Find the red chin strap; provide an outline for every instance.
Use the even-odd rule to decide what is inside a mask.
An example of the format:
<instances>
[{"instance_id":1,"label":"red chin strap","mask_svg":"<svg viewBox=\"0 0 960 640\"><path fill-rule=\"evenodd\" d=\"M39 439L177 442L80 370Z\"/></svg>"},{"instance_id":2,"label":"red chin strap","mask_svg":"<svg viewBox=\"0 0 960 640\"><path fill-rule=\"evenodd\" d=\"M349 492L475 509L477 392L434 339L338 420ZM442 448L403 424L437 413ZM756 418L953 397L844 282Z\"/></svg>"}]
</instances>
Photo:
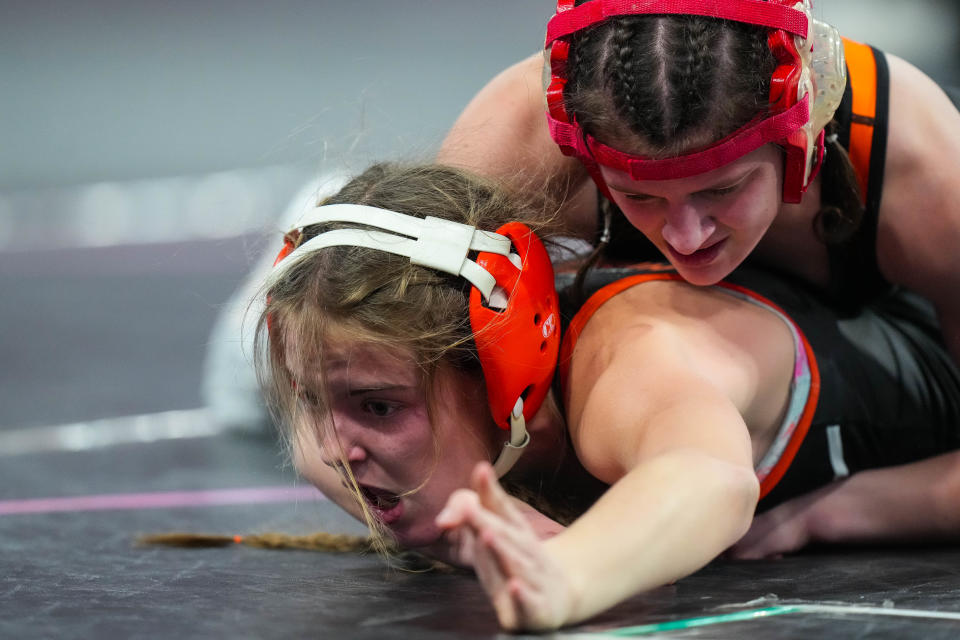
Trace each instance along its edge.
<instances>
[{"instance_id":1,"label":"red chin strap","mask_svg":"<svg viewBox=\"0 0 960 640\"><path fill-rule=\"evenodd\" d=\"M719 168L773 141L786 149L783 193L783 202L798 202L819 168L823 155L823 131L819 132L813 146L803 129L811 119L812 95L801 90L803 73L809 73L798 49L798 39L807 40L810 30L810 19L801 2L791 0L592 0L575 8L573 0L559 0L556 14L548 23L545 47L550 50L550 83L546 90L547 116L551 136L565 154L579 158L607 198L611 195L600 172L601 165L627 172L633 180L665 180L689 177ZM659 159L625 153L604 144L587 134L565 109L563 93L567 80L567 64L572 34L615 16L645 14L683 14L721 18L771 28L767 43L779 63L772 76L769 102L771 115L751 121L736 131L708 147L681 156Z\"/></svg>"}]
</instances>

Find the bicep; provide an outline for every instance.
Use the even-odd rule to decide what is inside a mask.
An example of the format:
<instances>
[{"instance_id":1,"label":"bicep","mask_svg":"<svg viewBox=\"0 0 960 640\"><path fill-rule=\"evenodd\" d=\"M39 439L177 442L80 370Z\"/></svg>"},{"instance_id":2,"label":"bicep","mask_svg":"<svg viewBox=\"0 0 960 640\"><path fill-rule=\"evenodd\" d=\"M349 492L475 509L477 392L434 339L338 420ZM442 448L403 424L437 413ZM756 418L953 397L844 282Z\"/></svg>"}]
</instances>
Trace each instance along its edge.
<instances>
[{"instance_id":1,"label":"bicep","mask_svg":"<svg viewBox=\"0 0 960 640\"><path fill-rule=\"evenodd\" d=\"M888 280L921 294L935 304L945 325L951 324L955 333L960 314L960 305L956 292L960 290L960 197L960 180L957 171L960 166L960 114L940 88L920 71L894 56L889 56L891 75L890 123L883 192L877 238L877 260L881 271Z\"/></svg>"},{"instance_id":2,"label":"bicep","mask_svg":"<svg viewBox=\"0 0 960 640\"><path fill-rule=\"evenodd\" d=\"M932 298L938 297L935 280L945 278L953 284L947 291L956 292L960 276L960 184L957 171L960 166L960 114L940 88L920 71L894 56L889 56L891 85L887 151L877 239L878 260L881 270L890 281L909 287Z\"/></svg>"},{"instance_id":3,"label":"bicep","mask_svg":"<svg viewBox=\"0 0 960 640\"><path fill-rule=\"evenodd\" d=\"M685 356L684 351L670 335L670 331L656 330L613 354L600 371L594 371L584 378L592 381L574 401L576 411L570 414L572 440L583 465L601 480L612 483L642 461L677 450L695 450L717 459L752 468L751 438L743 417L730 392L715 383L712 375L703 369L705 363ZM577 373L572 367L571 376Z\"/></svg>"}]
</instances>

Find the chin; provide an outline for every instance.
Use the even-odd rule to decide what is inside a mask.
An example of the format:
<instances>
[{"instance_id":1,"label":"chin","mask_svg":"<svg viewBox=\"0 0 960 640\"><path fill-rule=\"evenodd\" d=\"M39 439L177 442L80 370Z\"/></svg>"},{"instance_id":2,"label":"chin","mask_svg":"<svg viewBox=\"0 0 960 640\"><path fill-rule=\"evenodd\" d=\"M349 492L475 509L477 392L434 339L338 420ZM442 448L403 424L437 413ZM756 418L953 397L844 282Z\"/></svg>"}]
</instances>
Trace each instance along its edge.
<instances>
[{"instance_id":1,"label":"chin","mask_svg":"<svg viewBox=\"0 0 960 640\"><path fill-rule=\"evenodd\" d=\"M713 268L701 269L696 269L686 268L682 266L674 265L679 275L687 282L696 286L708 286L715 285L729 275L731 271L729 270Z\"/></svg>"},{"instance_id":2,"label":"chin","mask_svg":"<svg viewBox=\"0 0 960 640\"><path fill-rule=\"evenodd\" d=\"M405 549L415 549L433 545L442 540L443 532L431 521L429 522L417 523L410 526L390 527L390 531L398 545Z\"/></svg>"}]
</instances>

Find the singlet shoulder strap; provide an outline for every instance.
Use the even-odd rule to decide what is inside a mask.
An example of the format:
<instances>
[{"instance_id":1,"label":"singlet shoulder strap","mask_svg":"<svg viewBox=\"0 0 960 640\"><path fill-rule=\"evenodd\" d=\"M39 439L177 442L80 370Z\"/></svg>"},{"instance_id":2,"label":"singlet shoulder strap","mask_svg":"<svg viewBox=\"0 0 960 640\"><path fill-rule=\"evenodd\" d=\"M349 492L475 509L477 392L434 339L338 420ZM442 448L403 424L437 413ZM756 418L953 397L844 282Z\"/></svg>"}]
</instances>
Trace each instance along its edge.
<instances>
[{"instance_id":1,"label":"singlet shoulder strap","mask_svg":"<svg viewBox=\"0 0 960 640\"><path fill-rule=\"evenodd\" d=\"M882 52L869 45L843 38L844 50L850 82L851 100L848 134L849 138L846 144L851 161L857 173L861 196L868 211L878 211L882 188L888 126L889 96L889 73L885 57Z\"/></svg>"},{"instance_id":2,"label":"singlet shoulder strap","mask_svg":"<svg viewBox=\"0 0 960 640\"><path fill-rule=\"evenodd\" d=\"M606 302L628 288L647 282L657 280L671 280L682 281L682 277L678 274L666 263L657 268L644 269L640 272L620 278L603 286L594 292L573 316L565 331L561 344L558 367L558 380L560 388L565 397L571 360L579 336L596 311ZM619 269L612 272L622 274L626 269ZM645 268L653 265L644 264Z\"/></svg>"}]
</instances>

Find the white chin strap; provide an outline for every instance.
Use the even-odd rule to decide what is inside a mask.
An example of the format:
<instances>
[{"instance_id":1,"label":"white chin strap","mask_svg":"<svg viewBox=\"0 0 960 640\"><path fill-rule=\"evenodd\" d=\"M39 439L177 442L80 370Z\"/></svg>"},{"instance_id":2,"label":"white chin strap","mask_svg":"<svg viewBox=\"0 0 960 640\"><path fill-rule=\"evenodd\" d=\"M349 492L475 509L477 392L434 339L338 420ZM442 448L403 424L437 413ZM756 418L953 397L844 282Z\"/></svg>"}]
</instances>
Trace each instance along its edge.
<instances>
[{"instance_id":1,"label":"white chin strap","mask_svg":"<svg viewBox=\"0 0 960 640\"><path fill-rule=\"evenodd\" d=\"M353 204L332 204L313 208L297 223L299 228L322 223L341 222L368 226L376 229L346 228L324 232L303 243L276 265L268 277L267 288L271 288L293 267L313 251L334 246L358 246L409 257L412 263L463 277L479 290L486 302L492 306L497 306L496 280L487 270L468 258L469 251L481 251L503 255L520 269L519 255L511 253L511 242L507 237L460 223L430 216L419 218L380 208ZM493 466L498 478L506 474L517 461L530 439L525 423L522 398L518 398L510 417L511 435ZM506 307L505 295L503 299L501 309Z\"/></svg>"},{"instance_id":2,"label":"white chin strap","mask_svg":"<svg viewBox=\"0 0 960 640\"><path fill-rule=\"evenodd\" d=\"M505 444L493 467L497 477L501 478L510 470L519 458L530 440L530 436L526 428L523 413L523 399L519 397L510 415L511 434L510 438Z\"/></svg>"},{"instance_id":3,"label":"white chin strap","mask_svg":"<svg viewBox=\"0 0 960 640\"><path fill-rule=\"evenodd\" d=\"M435 217L416 218L392 211L363 205L347 204L334 204L313 208L298 224L300 228L320 223L341 222L365 225L383 230L353 228L332 230L318 235L300 245L275 267L269 276L268 287L272 287L288 270L313 251L332 246L359 246L408 257L412 264L424 266L465 278L479 290L485 300L489 301L496 282L490 273L468 258L469 251L480 251L494 253L511 258L511 241L502 235L477 229L471 226Z\"/></svg>"}]
</instances>

